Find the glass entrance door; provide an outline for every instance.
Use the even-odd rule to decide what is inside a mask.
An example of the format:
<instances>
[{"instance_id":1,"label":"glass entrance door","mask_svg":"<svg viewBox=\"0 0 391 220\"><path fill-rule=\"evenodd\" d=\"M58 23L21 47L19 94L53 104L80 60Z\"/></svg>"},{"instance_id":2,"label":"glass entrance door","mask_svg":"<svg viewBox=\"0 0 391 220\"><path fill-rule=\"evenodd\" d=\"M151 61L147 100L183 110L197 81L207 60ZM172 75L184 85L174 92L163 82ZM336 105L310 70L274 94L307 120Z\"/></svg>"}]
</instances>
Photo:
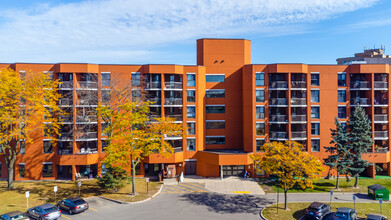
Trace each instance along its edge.
<instances>
[{"instance_id":1,"label":"glass entrance door","mask_svg":"<svg viewBox=\"0 0 391 220\"><path fill-rule=\"evenodd\" d=\"M223 175L224 177L231 176L238 176L243 174L245 167L244 165L223 165Z\"/></svg>"}]
</instances>

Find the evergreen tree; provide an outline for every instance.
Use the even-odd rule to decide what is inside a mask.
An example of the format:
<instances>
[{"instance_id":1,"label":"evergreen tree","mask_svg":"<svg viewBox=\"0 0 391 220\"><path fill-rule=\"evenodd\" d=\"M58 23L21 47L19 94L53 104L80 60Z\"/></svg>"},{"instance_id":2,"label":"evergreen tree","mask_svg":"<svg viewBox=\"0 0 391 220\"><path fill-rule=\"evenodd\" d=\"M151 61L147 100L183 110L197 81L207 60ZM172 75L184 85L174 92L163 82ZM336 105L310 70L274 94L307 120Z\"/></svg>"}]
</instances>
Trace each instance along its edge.
<instances>
[{"instance_id":1,"label":"evergreen tree","mask_svg":"<svg viewBox=\"0 0 391 220\"><path fill-rule=\"evenodd\" d=\"M332 138L331 142L329 143L333 145L329 147L325 147L326 151L330 154L324 161L324 165L328 166L330 171L335 169L337 173L336 188L339 189L339 176L342 172L342 174L347 174L349 164L351 163L346 159L350 153L349 148L349 136L346 129L346 126L341 123L336 117L335 120L336 129L330 129Z\"/></svg>"},{"instance_id":2,"label":"evergreen tree","mask_svg":"<svg viewBox=\"0 0 391 220\"><path fill-rule=\"evenodd\" d=\"M362 159L362 153L366 153L368 149L372 147L373 143L372 136L372 131L369 118L366 114L364 109L359 106L357 106L351 115L348 122L349 130L349 137L350 153L347 158L350 163L348 170L351 175L355 177L355 182L354 186L357 188L359 179L359 174L363 172L370 164L366 160Z\"/></svg>"}]
</instances>

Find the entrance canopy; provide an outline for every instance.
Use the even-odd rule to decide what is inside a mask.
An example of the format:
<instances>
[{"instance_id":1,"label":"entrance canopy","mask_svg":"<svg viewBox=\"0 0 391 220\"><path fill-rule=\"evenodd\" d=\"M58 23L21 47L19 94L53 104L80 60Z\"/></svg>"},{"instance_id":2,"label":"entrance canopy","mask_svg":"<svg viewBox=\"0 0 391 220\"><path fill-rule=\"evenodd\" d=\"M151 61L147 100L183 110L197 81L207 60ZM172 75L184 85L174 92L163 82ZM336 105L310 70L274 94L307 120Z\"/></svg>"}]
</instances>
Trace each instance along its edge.
<instances>
[{"instance_id":1,"label":"entrance canopy","mask_svg":"<svg viewBox=\"0 0 391 220\"><path fill-rule=\"evenodd\" d=\"M239 150L208 150L204 151L199 151L197 156L197 160L204 163L216 165L253 165L253 160L249 156L253 153L246 152Z\"/></svg>"}]
</instances>

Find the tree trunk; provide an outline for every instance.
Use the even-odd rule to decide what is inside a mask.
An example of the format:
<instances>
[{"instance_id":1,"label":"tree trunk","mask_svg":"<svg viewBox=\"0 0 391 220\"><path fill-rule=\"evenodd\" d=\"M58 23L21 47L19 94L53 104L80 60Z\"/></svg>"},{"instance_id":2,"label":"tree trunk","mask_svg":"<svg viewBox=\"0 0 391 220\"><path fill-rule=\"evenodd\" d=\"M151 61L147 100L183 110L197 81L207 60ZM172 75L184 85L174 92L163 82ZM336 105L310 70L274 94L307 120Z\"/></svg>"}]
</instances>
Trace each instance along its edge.
<instances>
[{"instance_id":1,"label":"tree trunk","mask_svg":"<svg viewBox=\"0 0 391 220\"><path fill-rule=\"evenodd\" d=\"M8 181L7 179L8 187L7 185L8 190L14 188L14 168L15 158L11 158L13 159L9 160L9 163L6 163L8 175Z\"/></svg>"},{"instance_id":2,"label":"tree trunk","mask_svg":"<svg viewBox=\"0 0 391 220\"><path fill-rule=\"evenodd\" d=\"M132 181L132 195L135 196L137 194L136 191L135 174L135 166L136 166L134 161L132 159L131 165Z\"/></svg>"},{"instance_id":3,"label":"tree trunk","mask_svg":"<svg viewBox=\"0 0 391 220\"><path fill-rule=\"evenodd\" d=\"M289 190L285 189L284 190L284 209L287 210L287 191Z\"/></svg>"},{"instance_id":4,"label":"tree trunk","mask_svg":"<svg viewBox=\"0 0 391 220\"><path fill-rule=\"evenodd\" d=\"M339 172L337 171L336 185L336 189L339 189Z\"/></svg>"},{"instance_id":5,"label":"tree trunk","mask_svg":"<svg viewBox=\"0 0 391 220\"><path fill-rule=\"evenodd\" d=\"M359 174L356 174L355 177L355 182L354 187L357 188L358 186L359 178Z\"/></svg>"}]
</instances>

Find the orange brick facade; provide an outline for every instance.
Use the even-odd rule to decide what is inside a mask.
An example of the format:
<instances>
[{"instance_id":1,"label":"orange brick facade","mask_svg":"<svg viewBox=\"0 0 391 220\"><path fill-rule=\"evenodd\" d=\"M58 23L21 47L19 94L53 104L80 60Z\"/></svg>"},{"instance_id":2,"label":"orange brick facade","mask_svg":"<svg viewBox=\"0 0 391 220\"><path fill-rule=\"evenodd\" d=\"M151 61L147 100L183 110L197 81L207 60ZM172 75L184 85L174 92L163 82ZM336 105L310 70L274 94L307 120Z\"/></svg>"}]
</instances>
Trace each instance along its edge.
<instances>
[{"instance_id":1,"label":"orange brick facade","mask_svg":"<svg viewBox=\"0 0 391 220\"><path fill-rule=\"evenodd\" d=\"M277 141L294 140L303 144L308 152L318 157L321 161L328 156L323 147L330 144L330 128L334 128L334 118L338 116L341 121L346 121L352 108L358 104L364 107L371 120L375 144L364 156L367 160L382 167L384 171L380 174L391 176L389 144L389 90L391 89L389 81L390 68L388 64L323 65L291 64L273 64L265 65L251 64L251 44L249 40L231 39L199 39L197 43L197 65L190 66L174 65L109 65L87 64L28 64L22 63L0 64L0 68L11 68L17 71L52 72L55 79L60 77L63 83L59 90L70 96L58 105L66 106L72 114L68 122L68 133L59 139L59 144L45 154L42 135L37 135L33 144L26 145L24 154L18 155L15 165L15 180L65 179L74 179L76 173L91 173L95 176L100 174L102 170L100 162L105 156L102 145L106 137L102 132L102 121L91 114L92 121L81 118L79 113L96 105L90 103L86 106L80 98L82 94L97 94L96 98L101 98L106 84L118 79L135 82L136 78L140 82L134 89L149 94L148 98L155 102L153 106L157 116L170 116L176 118L177 123L182 123L188 135L182 138L169 138L175 148L175 153L168 158L153 154L141 162L137 175L142 176L155 176L169 165L176 165L176 174L195 175L210 177L237 175L245 169L255 176L255 169L249 155L258 152L259 145L267 141ZM0 155L1 169L1 178L7 178L4 158ZM88 134L77 133L80 126L88 127ZM366 175L375 176L374 167L366 169ZM20 173L20 167L24 169L24 177ZM90 79L91 75L95 77L95 81Z\"/></svg>"}]
</instances>

